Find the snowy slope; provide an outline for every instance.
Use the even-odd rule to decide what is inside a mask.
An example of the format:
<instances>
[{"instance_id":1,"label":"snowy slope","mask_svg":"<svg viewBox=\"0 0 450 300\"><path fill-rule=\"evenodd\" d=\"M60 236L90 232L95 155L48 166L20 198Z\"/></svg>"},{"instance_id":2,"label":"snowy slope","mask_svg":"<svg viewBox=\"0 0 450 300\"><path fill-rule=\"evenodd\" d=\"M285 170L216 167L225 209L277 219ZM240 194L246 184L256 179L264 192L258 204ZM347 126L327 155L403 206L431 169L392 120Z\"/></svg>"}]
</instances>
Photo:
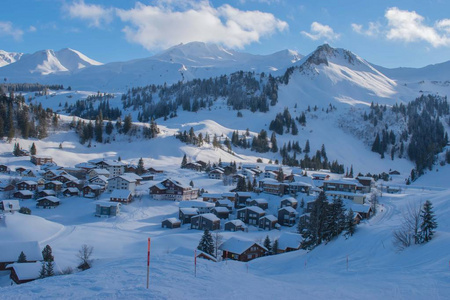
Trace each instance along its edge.
<instances>
[{"instance_id":1,"label":"snowy slope","mask_svg":"<svg viewBox=\"0 0 450 300\"><path fill-rule=\"evenodd\" d=\"M420 68L409 68L405 67L395 68L385 68L381 66L373 65L374 68L393 79L406 82L431 81L450 81L450 61L430 65Z\"/></svg>"},{"instance_id":2,"label":"snowy slope","mask_svg":"<svg viewBox=\"0 0 450 300\"><path fill-rule=\"evenodd\" d=\"M12 52L8 52L3 50L0 50L0 67L2 67L20 60L21 56L22 58L23 53Z\"/></svg>"},{"instance_id":3,"label":"snowy slope","mask_svg":"<svg viewBox=\"0 0 450 300\"><path fill-rule=\"evenodd\" d=\"M5 65L4 67L0 68L0 73L2 77L6 77L10 81L18 81L22 82L39 81L46 76L57 73L60 74L65 74L71 72L90 66L97 66L102 64L91 59L78 51L70 49L63 49L56 52L52 50L46 50L38 51L32 54L24 54L21 59L12 64Z\"/></svg>"}]
</instances>

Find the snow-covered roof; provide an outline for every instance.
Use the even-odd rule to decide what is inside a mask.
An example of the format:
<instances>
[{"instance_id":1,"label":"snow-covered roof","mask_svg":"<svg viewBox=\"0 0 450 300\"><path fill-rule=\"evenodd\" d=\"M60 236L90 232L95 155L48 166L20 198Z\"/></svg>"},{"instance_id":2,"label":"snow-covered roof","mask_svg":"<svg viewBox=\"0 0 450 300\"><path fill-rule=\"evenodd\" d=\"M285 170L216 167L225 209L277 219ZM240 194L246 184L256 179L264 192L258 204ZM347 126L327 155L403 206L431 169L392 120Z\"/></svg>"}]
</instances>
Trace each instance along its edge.
<instances>
[{"instance_id":1,"label":"snow-covered roof","mask_svg":"<svg viewBox=\"0 0 450 300\"><path fill-rule=\"evenodd\" d=\"M40 273L42 266L42 262L38 261L37 262L31 263L16 263L10 264L6 266L7 269L12 268L13 268L19 280L31 280L36 279L40 277ZM28 260L28 255L27 258Z\"/></svg>"},{"instance_id":2,"label":"snow-covered roof","mask_svg":"<svg viewBox=\"0 0 450 300\"><path fill-rule=\"evenodd\" d=\"M45 199L51 202L55 203L59 203L60 201L57 197L53 196L45 196L47 197L43 197L36 200L38 201L45 200Z\"/></svg>"},{"instance_id":3,"label":"snow-covered roof","mask_svg":"<svg viewBox=\"0 0 450 300\"><path fill-rule=\"evenodd\" d=\"M272 215L264 215L266 216L262 216L260 219L260 220L265 218L266 219L270 220L271 221L278 221L278 218L276 216Z\"/></svg>"},{"instance_id":4,"label":"snow-covered roof","mask_svg":"<svg viewBox=\"0 0 450 300\"><path fill-rule=\"evenodd\" d=\"M91 163L84 162L82 163L76 164L75 166L76 168L91 169L96 168L96 166L95 165Z\"/></svg>"},{"instance_id":5,"label":"snow-covered roof","mask_svg":"<svg viewBox=\"0 0 450 300\"><path fill-rule=\"evenodd\" d=\"M109 165L107 166L112 166L117 167L126 166L126 164L120 161L114 160L104 160L104 164Z\"/></svg>"},{"instance_id":6,"label":"snow-covered roof","mask_svg":"<svg viewBox=\"0 0 450 300\"><path fill-rule=\"evenodd\" d=\"M72 187L70 188L65 188L64 191L69 191L70 193L79 192L78 188Z\"/></svg>"},{"instance_id":7,"label":"snow-covered roof","mask_svg":"<svg viewBox=\"0 0 450 300\"><path fill-rule=\"evenodd\" d=\"M253 201L259 204L268 204L268 203L267 199L262 198L258 198L256 199L250 199L246 201L250 202L254 202Z\"/></svg>"},{"instance_id":8,"label":"snow-covered roof","mask_svg":"<svg viewBox=\"0 0 450 300\"><path fill-rule=\"evenodd\" d=\"M103 188L99 185L89 185L85 186L88 187L93 190L100 190Z\"/></svg>"},{"instance_id":9,"label":"snow-covered roof","mask_svg":"<svg viewBox=\"0 0 450 300\"><path fill-rule=\"evenodd\" d=\"M20 209L20 205L19 200L2 200L1 202L2 202L4 210L12 210L16 211Z\"/></svg>"},{"instance_id":10,"label":"snow-covered roof","mask_svg":"<svg viewBox=\"0 0 450 300\"><path fill-rule=\"evenodd\" d=\"M99 175L94 177L90 179L89 178L89 182L93 182L99 180L103 182L107 183L108 179L106 176L103 175Z\"/></svg>"},{"instance_id":11,"label":"snow-covered roof","mask_svg":"<svg viewBox=\"0 0 450 300\"><path fill-rule=\"evenodd\" d=\"M111 178L109 178L108 181L118 180L116 179L120 178L130 183L138 181L136 179L128 175L121 175Z\"/></svg>"},{"instance_id":12,"label":"snow-covered roof","mask_svg":"<svg viewBox=\"0 0 450 300\"><path fill-rule=\"evenodd\" d=\"M222 196L225 197L235 197L236 195L236 193L234 192L226 192L222 193Z\"/></svg>"},{"instance_id":13,"label":"snow-covered roof","mask_svg":"<svg viewBox=\"0 0 450 300\"><path fill-rule=\"evenodd\" d=\"M362 185L355 179L338 179L334 180L329 180L323 183L327 185L332 184L339 184L352 185L360 187L362 187Z\"/></svg>"},{"instance_id":14,"label":"snow-covered roof","mask_svg":"<svg viewBox=\"0 0 450 300\"><path fill-rule=\"evenodd\" d=\"M40 191L46 194L46 195L51 196L56 195L56 192L54 190L47 189Z\"/></svg>"},{"instance_id":15,"label":"snow-covered roof","mask_svg":"<svg viewBox=\"0 0 450 300\"><path fill-rule=\"evenodd\" d=\"M214 203L213 203L202 201L190 200L192 201L183 201L179 203L179 207L182 208L190 207L193 208L211 208L215 206Z\"/></svg>"},{"instance_id":16,"label":"snow-covered roof","mask_svg":"<svg viewBox=\"0 0 450 300\"><path fill-rule=\"evenodd\" d=\"M59 181L55 180L50 180L52 181L47 181L45 184L51 183L55 185L62 185L63 183Z\"/></svg>"},{"instance_id":17,"label":"snow-covered roof","mask_svg":"<svg viewBox=\"0 0 450 300\"><path fill-rule=\"evenodd\" d=\"M25 196L33 195L35 194L31 191L27 190L21 190L16 193L19 193Z\"/></svg>"},{"instance_id":18,"label":"snow-covered roof","mask_svg":"<svg viewBox=\"0 0 450 300\"><path fill-rule=\"evenodd\" d=\"M122 176L126 176L135 180L138 181L138 180L142 180L142 177L134 173L127 172L122 175Z\"/></svg>"},{"instance_id":19,"label":"snow-covered roof","mask_svg":"<svg viewBox=\"0 0 450 300\"><path fill-rule=\"evenodd\" d=\"M202 198L222 198L222 194L205 193L204 193L202 196L204 197Z\"/></svg>"},{"instance_id":20,"label":"snow-covered roof","mask_svg":"<svg viewBox=\"0 0 450 300\"><path fill-rule=\"evenodd\" d=\"M295 249L299 247L302 240L302 236L300 234L290 233L282 233L278 239L278 248L281 250L285 250L288 248L293 248Z\"/></svg>"},{"instance_id":21,"label":"snow-covered roof","mask_svg":"<svg viewBox=\"0 0 450 300\"><path fill-rule=\"evenodd\" d=\"M278 209L280 210L285 210L289 212L290 213L297 213L297 212L294 208L290 206L287 206L282 208Z\"/></svg>"},{"instance_id":22,"label":"snow-covered roof","mask_svg":"<svg viewBox=\"0 0 450 300\"><path fill-rule=\"evenodd\" d=\"M265 213L264 210L257 206L252 206L248 207L242 208L237 211L239 211L247 209L253 211L251 212L259 213L257 214Z\"/></svg>"},{"instance_id":23,"label":"snow-covered roof","mask_svg":"<svg viewBox=\"0 0 450 300\"><path fill-rule=\"evenodd\" d=\"M173 224L181 223L182 222L178 219L173 217L169 218L166 219L162 221L164 222L165 221L167 221Z\"/></svg>"},{"instance_id":24,"label":"snow-covered roof","mask_svg":"<svg viewBox=\"0 0 450 300\"><path fill-rule=\"evenodd\" d=\"M217 200L217 203L221 205L224 205L232 207L233 205L233 203L228 199L219 199L221 200Z\"/></svg>"},{"instance_id":25,"label":"snow-covered roof","mask_svg":"<svg viewBox=\"0 0 450 300\"><path fill-rule=\"evenodd\" d=\"M37 182L29 180L25 180L20 182L17 184L25 183L29 185L37 185Z\"/></svg>"},{"instance_id":26,"label":"snow-covered roof","mask_svg":"<svg viewBox=\"0 0 450 300\"><path fill-rule=\"evenodd\" d=\"M99 200L101 201L96 201L95 204L102 207L120 207L121 205L122 204L118 202L114 202L103 200L104 201Z\"/></svg>"},{"instance_id":27,"label":"snow-covered roof","mask_svg":"<svg viewBox=\"0 0 450 300\"><path fill-rule=\"evenodd\" d=\"M231 220L225 223L225 224L230 223L234 224L236 226L241 226L245 228L246 227L245 223L241 220L239 219L235 219L237 220Z\"/></svg>"},{"instance_id":28,"label":"snow-covered roof","mask_svg":"<svg viewBox=\"0 0 450 300\"><path fill-rule=\"evenodd\" d=\"M292 203L298 203L298 201L294 198L290 196L285 196L280 200L283 201L288 201Z\"/></svg>"},{"instance_id":29,"label":"snow-covered roof","mask_svg":"<svg viewBox=\"0 0 450 300\"><path fill-rule=\"evenodd\" d=\"M199 217L201 217L209 220L213 222L218 221L220 221L220 219L215 215L211 213L205 213L203 214L202 214L192 217L193 219Z\"/></svg>"},{"instance_id":30,"label":"snow-covered roof","mask_svg":"<svg viewBox=\"0 0 450 300\"><path fill-rule=\"evenodd\" d=\"M237 192L238 197L251 197L252 195L252 193L250 192Z\"/></svg>"},{"instance_id":31,"label":"snow-covered roof","mask_svg":"<svg viewBox=\"0 0 450 300\"><path fill-rule=\"evenodd\" d=\"M224 242L219 248L220 250L229 252L237 254L241 254L251 247L255 244L259 245L261 247L265 250L267 251L267 249L263 246L253 241L245 239L235 237L231 237L231 238Z\"/></svg>"},{"instance_id":32,"label":"snow-covered roof","mask_svg":"<svg viewBox=\"0 0 450 300\"><path fill-rule=\"evenodd\" d=\"M94 172L98 175L108 175L109 177L110 173L107 169L96 168L89 171L91 174L91 172L94 173Z\"/></svg>"},{"instance_id":33,"label":"snow-covered roof","mask_svg":"<svg viewBox=\"0 0 450 300\"><path fill-rule=\"evenodd\" d=\"M326 191L325 194L331 196L340 196L357 197L362 197L365 195L361 194L349 192L339 191Z\"/></svg>"},{"instance_id":34,"label":"snow-covered roof","mask_svg":"<svg viewBox=\"0 0 450 300\"><path fill-rule=\"evenodd\" d=\"M114 190L113 190L110 197L113 198L117 198L124 199L128 198L131 194L131 191L127 190L119 189L121 190L116 189Z\"/></svg>"},{"instance_id":35,"label":"snow-covered roof","mask_svg":"<svg viewBox=\"0 0 450 300\"><path fill-rule=\"evenodd\" d=\"M265 166L264 170L267 172L268 171L279 171L281 168L281 166L276 165L272 165L270 166Z\"/></svg>"},{"instance_id":36,"label":"snow-covered roof","mask_svg":"<svg viewBox=\"0 0 450 300\"><path fill-rule=\"evenodd\" d=\"M0 262L13 262L17 260L21 252L23 251L28 261L37 261L43 259L42 255L41 250L37 241L13 242L2 241L0 244Z\"/></svg>"},{"instance_id":37,"label":"snow-covered roof","mask_svg":"<svg viewBox=\"0 0 450 300\"><path fill-rule=\"evenodd\" d=\"M198 210L197 208L185 207L183 208L178 209L185 215L196 215L198 214Z\"/></svg>"},{"instance_id":38,"label":"snow-covered roof","mask_svg":"<svg viewBox=\"0 0 450 300\"><path fill-rule=\"evenodd\" d=\"M218 206L213 209L218 213L229 213L229 211L227 207L224 207Z\"/></svg>"}]
</instances>

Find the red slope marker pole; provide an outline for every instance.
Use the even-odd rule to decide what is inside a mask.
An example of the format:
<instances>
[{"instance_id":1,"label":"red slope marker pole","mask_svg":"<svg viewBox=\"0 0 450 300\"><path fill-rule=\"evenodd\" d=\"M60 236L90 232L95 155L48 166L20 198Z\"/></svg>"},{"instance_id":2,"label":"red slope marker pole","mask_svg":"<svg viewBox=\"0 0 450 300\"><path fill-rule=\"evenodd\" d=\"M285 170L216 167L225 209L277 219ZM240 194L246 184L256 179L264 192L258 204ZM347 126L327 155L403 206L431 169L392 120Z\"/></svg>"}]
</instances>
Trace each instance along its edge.
<instances>
[{"instance_id":1,"label":"red slope marker pole","mask_svg":"<svg viewBox=\"0 0 450 300\"><path fill-rule=\"evenodd\" d=\"M197 259L196 250L194 250L194 274L196 278L196 271Z\"/></svg>"},{"instance_id":2,"label":"red slope marker pole","mask_svg":"<svg viewBox=\"0 0 450 300\"><path fill-rule=\"evenodd\" d=\"M149 273L150 257L150 251L151 241L149 237L148 239L148 243L147 260L147 290L149 287Z\"/></svg>"}]
</instances>

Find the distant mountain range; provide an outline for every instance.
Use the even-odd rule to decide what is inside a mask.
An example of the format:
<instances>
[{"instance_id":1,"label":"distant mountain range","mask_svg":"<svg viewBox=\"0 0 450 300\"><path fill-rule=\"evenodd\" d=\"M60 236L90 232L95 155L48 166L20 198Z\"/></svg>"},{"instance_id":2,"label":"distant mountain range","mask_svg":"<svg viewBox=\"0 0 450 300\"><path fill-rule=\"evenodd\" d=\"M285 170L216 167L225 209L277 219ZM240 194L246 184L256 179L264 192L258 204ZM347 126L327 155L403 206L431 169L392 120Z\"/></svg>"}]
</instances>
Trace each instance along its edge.
<instances>
[{"instance_id":1,"label":"distant mountain range","mask_svg":"<svg viewBox=\"0 0 450 300\"><path fill-rule=\"evenodd\" d=\"M289 88L300 97L314 101L318 99L333 99L355 105L360 101L392 102L383 99L395 99L410 98L412 89L415 95L419 91L442 92L447 90L445 82L450 80L450 61L421 68L398 68L390 69L371 64L350 51L342 49L335 49L326 44L319 47L306 57L292 50L284 50L268 55L255 55L226 49L218 45L199 42L190 43L177 45L151 57L123 62L116 62L103 64L89 58L78 51L71 49L63 49L59 51L45 50L30 54L0 52L0 78L5 78L7 82L38 82L48 84L62 84L77 89L109 91L124 91L130 87L154 84L167 84L199 78L203 79L233 73L239 70L270 73L277 76L282 75L290 68L289 78L297 84L289 84Z\"/></svg>"}]
</instances>

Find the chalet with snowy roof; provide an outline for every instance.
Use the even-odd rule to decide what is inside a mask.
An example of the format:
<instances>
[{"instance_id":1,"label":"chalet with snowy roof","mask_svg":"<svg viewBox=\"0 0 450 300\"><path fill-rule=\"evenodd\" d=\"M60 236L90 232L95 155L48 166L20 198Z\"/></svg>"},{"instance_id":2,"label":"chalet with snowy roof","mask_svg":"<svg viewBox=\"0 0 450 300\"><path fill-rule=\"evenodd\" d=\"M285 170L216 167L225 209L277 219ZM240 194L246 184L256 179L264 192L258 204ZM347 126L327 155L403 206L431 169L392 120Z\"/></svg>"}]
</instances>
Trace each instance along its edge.
<instances>
[{"instance_id":1,"label":"chalet with snowy roof","mask_svg":"<svg viewBox=\"0 0 450 300\"><path fill-rule=\"evenodd\" d=\"M10 270L10 278L17 284L21 284L29 282L38 279L40 276L40 271L42 267L42 262L36 262L28 263L30 262L23 263L19 263L15 262L6 266L6 270Z\"/></svg>"},{"instance_id":2,"label":"chalet with snowy roof","mask_svg":"<svg viewBox=\"0 0 450 300\"><path fill-rule=\"evenodd\" d=\"M60 175L62 175L69 174L65 171L61 170L49 169L43 174L43 178L47 180L50 180Z\"/></svg>"},{"instance_id":3,"label":"chalet with snowy roof","mask_svg":"<svg viewBox=\"0 0 450 300\"><path fill-rule=\"evenodd\" d=\"M111 217L119 215L120 211L121 203L104 201L97 201L96 203L96 207L95 216L98 217Z\"/></svg>"},{"instance_id":4,"label":"chalet with snowy roof","mask_svg":"<svg viewBox=\"0 0 450 300\"><path fill-rule=\"evenodd\" d=\"M80 191L79 190L78 188L74 187L69 187L67 188L66 188L62 190L62 194L67 197L74 196L78 196Z\"/></svg>"},{"instance_id":5,"label":"chalet with snowy roof","mask_svg":"<svg viewBox=\"0 0 450 300\"><path fill-rule=\"evenodd\" d=\"M130 203L132 200L132 196L131 191L127 190L113 190L110 196L110 200L111 202Z\"/></svg>"},{"instance_id":6,"label":"chalet with snowy roof","mask_svg":"<svg viewBox=\"0 0 450 300\"><path fill-rule=\"evenodd\" d=\"M213 256L200 250L196 249L196 257L199 258L205 259L208 260L215 262L217 262L217 258L216 258Z\"/></svg>"},{"instance_id":7,"label":"chalet with snowy roof","mask_svg":"<svg viewBox=\"0 0 450 300\"><path fill-rule=\"evenodd\" d=\"M267 199L261 198L257 198L259 199L248 199L246 203L246 206L256 206L261 208L262 209L268 209L268 203Z\"/></svg>"},{"instance_id":8,"label":"chalet with snowy roof","mask_svg":"<svg viewBox=\"0 0 450 300\"><path fill-rule=\"evenodd\" d=\"M108 184L108 178L102 175L98 175L100 176L93 177L88 180L89 183L92 184L99 185L103 187L104 187L105 190Z\"/></svg>"},{"instance_id":9,"label":"chalet with snowy roof","mask_svg":"<svg viewBox=\"0 0 450 300\"><path fill-rule=\"evenodd\" d=\"M42 190L38 192L38 197L40 198L48 196L56 196L56 192L53 190Z\"/></svg>"},{"instance_id":10,"label":"chalet with snowy roof","mask_svg":"<svg viewBox=\"0 0 450 300\"><path fill-rule=\"evenodd\" d=\"M224 230L227 231L233 231L231 232L240 231L245 231L247 230L247 226L245 224L242 220L230 220L224 224Z\"/></svg>"},{"instance_id":11,"label":"chalet with snowy roof","mask_svg":"<svg viewBox=\"0 0 450 300\"><path fill-rule=\"evenodd\" d=\"M259 181L259 187L261 191L267 193L275 195L283 195L287 193L288 193L288 189L289 185L288 183L278 182L277 180L270 178L266 178Z\"/></svg>"},{"instance_id":12,"label":"chalet with snowy roof","mask_svg":"<svg viewBox=\"0 0 450 300\"><path fill-rule=\"evenodd\" d=\"M182 208L186 207L199 209L198 210L200 214L205 213L211 213L213 208L215 207L215 204L213 203L196 200L191 200L193 201L184 201L179 203L179 207Z\"/></svg>"},{"instance_id":13,"label":"chalet with snowy roof","mask_svg":"<svg viewBox=\"0 0 450 300\"><path fill-rule=\"evenodd\" d=\"M185 163L187 164L183 167L186 169L187 169L199 172L203 170L203 168L201 164L193 162L188 162L190 163Z\"/></svg>"},{"instance_id":14,"label":"chalet with snowy roof","mask_svg":"<svg viewBox=\"0 0 450 300\"><path fill-rule=\"evenodd\" d=\"M227 207L223 207L217 206L212 209L212 213L218 217L220 219L228 219L229 217L230 211Z\"/></svg>"},{"instance_id":15,"label":"chalet with snowy roof","mask_svg":"<svg viewBox=\"0 0 450 300\"><path fill-rule=\"evenodd\" d=\"M143 179L142 178L142 177L134 173L127 173L127 172L122 175L125 176L126 176L130 178L135 180L136 184L136 185L140 185Z\"/></svg>"},{"instance_id":16,"label":"chalet with snowy roof","mask_svg":"<svg viewBox=\"0 0 450 300\"><path fill-rule=\"evenodd\" d=\"M360 204L364 204L366 196L364 194L358 193L349 192L341 191L327 191L324 193L328 196L326 197L335 198L347 199L352 201L355 203Z\"/></svg>"},{"instance_id":17,"label":"chalet with snowy roof","mask_svg":"<svg viewBox=\"0 0 450 300\"><path fill-rule=\"evenodd\" d=\"M154 174L150 173L145 173L141 175L140 175L142 179L142 181L149 181L154 180L155 176Z\"/></svg>"},{"instance_id":18,"label":"chalet with snowy roof","mask_svg":"<svg viewBox=\"0 0 450 300\"><path fill-rule=\"evenodd\" d=\"M77 164L76 163L75 168L79 168L84 170L87 171L92 170L90 169L95 169L97 166L94 164L86 162L84 162L82 163Z\"/></svg>"},{"instance_id":19,"label":"chalet with snowy roof","mask_svg":"<svg viewBox=\"0 0 450 300\"><path fill-rule=\"evenodd\" d=\"M85 179L87 174L87 172L85 169L72 167L66 167L62 170L64 171L68 174L73 176L77 178L78 179Z\"/></svg>"},{"instance_id":20,"label":"chalet with snowy roof","mask_svg":"<svg viewBox=\"0 0 450 300\"><path fill-rule=\"evenodd\" d=\"M155 200L174 200L178 201L191 200L198 198L198 189L195 189L188 185L184 185L179 182L171 179L167 179L159 183L150 187L150 193Z\"/></svg>"},{"instance_id":21,"label":"chalet with snowy roof","mask_svg":"<svg viewBox=\"0 0 450 300\"><path fill-rule=\"evenodd\" d=\"M243 221L244 223L257 226L259 224L258 222L261 217L265 215L265 211L260 208L256 206L250 206L252 207L247 207L237 210L237 218Z\"/></svg>"},{"instance_id":22,"label":"chalet with snowy roof","mask_svg":"<svg viewBox=\"0 0 450 300\"><path fill-rule=\"evenodd\" d=\"M15 170L15 172L19 174L21 177L22 175L22 173L27 169L23 167L17 167Z\"/></svg>"},{"instance_id":23,"label":"chalet with snowy roof","mask_svg":"<svg viewBox=\"0 0 450 300\"><path fill-rule=\"evenodd\" d=\"M32 199L34 195L34 192L32 191L25 190L22 190L18 191L13 194L14 198L22 199L23 200L28 199Z\"/></svg>"},{"instance_id":24,"label":"chalet with snowy roof","mask_svg":"<svg viewBox=\"0 0 450 300\"><path fill-rule=\"evenodd\" d=\"M234 192L224 192L226 193L222 193L223 200L224 199L231 201L233 203L235 203L237 196L238 195Z\"/></svg>"},{"instance_id":25,"label":"chalet with snowy roof","mask_svg":"<svg viewBox=\"0 0 450 300\"><path fill-rule=\"evenodd\" d=\"M28 180L26 181L22 181L17 184L17 188L19 191L24 190L32 191L36 191L38 186L37 182Z\"/></svg>"},{"instance_id":26,"label":"chalet with snowy roof","mask_svg":"<svg viewBox=\"0 0 450 300\"><path fill-rule=\"evenodd\" d=\"M259 257L265 256L268 251L265 247L253 241L239 238L233 237L223 243L219 248L222 252L223 259L231 259L239 261L246 262Z\"/></svg>"},{"instance_id":27,"label":"chalet with snowy roof","mask_svg":"<svg viewBox=\"0 0 450 300\"><path fill-rule=\"evenodd\" d=\"M222 194L215 194L209 193L205 193L203 194L202 195L203 201L214 202L215 202L222 199Z\"/></svg>"},{"instance_id":28,"label":"chalet with snowy roof","mask_svg":"<svg viewBox=\"0 0 450 300\"><path fill-rule=\"evenodd\" d=\"M220 220L217 216L212 213L204 213L206 214L201 214L194 216L192 216L191 221L191 229L205 230L207 229L211 231L217 230L220 229Z\"/></svg>"},{"instance_id":29,"label":"chalet with snowy roof","mask_svg":"<svg viewBox=\"0 0 450 300\"><path fill-rule=\"evenodd\" d=\"M59 181L55 180L51 180L53 181L49 181L44 184L44 189L49 190L60 191L62 189L63 183Z\"/></svg>"},{"instance_id":30,"label":"chalet with snowy roof","mask_svg":"<svg viewBox=\"0 0 450 300\"><path fill-rule=\"evenodd\" d=\"M289 206L285 206L287 207L280 208L278 211L278 223L283 226L288 226L290 227L295 225L297 216L298 214L296 210L293 207Z\"/></svg>"},{"instance_id":31,"label":"chalet with snowy roof","mask_svg":"<svg viewBox=\"0 0 450 300\"><path fill-rule=\"evenodd\" d=\"M125 173L136 173L138 169L138 166L133 164L129 164L125 166Z\"/></svg>"},{"instance_id":32,"label":"chalet with snowy roof","mask_svg":"<svg viewBox=\"0 0 450 300\"><path fill-rule=\"evenodd\" d=\"M224 174L224 170L220 168L215 168L217 169L214 169L210 171L208 177L209 175L209 178L213 179L217 179L219 180L223 178Z\"/></svg>"},{"instance_id":33,"label":"chalet with snowy roof","mask_svg":"<svg viewBox=\"0 0 450 300\"><path fill-rule=\"evenodd\" d=\"M168 229L180 228L181 226L181 221L179 219L175 218L168 218L164 220L163 220L161 224L162 228L170 228Z\"/></svg>"},{"instance_id":34,"label":"chalet with snowy roof","mask_svg":"<svg viewBox=\"0 0 450 300\"><path fill-rule=\"evenodd\" d=\"M329 180L330 176L329 174L318 173L315 173L311 174L313 180L322 181Z\"/></svg>"},{"instance_id":35,"label":"chalet with snowy roof","mask_svg":"<svg viewBox=\"0 0 450 300\"><path fill-rule=\"evenodd\" d=\"M374 184L374 179L371 177L357 176L356 179L362 186L361 191L364 193L370 193L371 189Z\"/></svg>"},{"instance_id":36,"label":"chalet with snowy roof","mask_svg":"<svg viewBox=\"0 0 450 300\"><path fill-rule=\"evenodd\" d=\"M11 183L7 182L0 182L0 191L4 192L11 191L15 190L15 186Z\"/></svg>"},{"instance_id":37,"label":"chalet with snowy roof","mask_svg":"<svg viewBox=\"0 0 450 300\"><path fill-rule=\"evenodd\" d=\"M69 181L65 183L64 183L63 187L68 188L78 188L80 185L80 181L76 180L78 181Z\"/></svg>"},{"instance_id":38,"label":"chalet with snowy roof","mask_svg":"<svg viewBox=\"0 0 450 300\"><path fill-rule=\"evenodd\" d=\"M359 214L361 218L361 220L365 219L369 219L372 215L373 214L373 210L371 206L369 205L358 204L351 202L352 203L344 202L346 208L349 209L351 208L355 214Z\"/></svg>"},{"instance_id":39,"label":"chalet with snowy roof","mask_svg":"<svg viewBox=\"0 0 450 300\"><path fill-rule=\"evenodd\" d=\"M282 253L294 251L299 250L303 239L301 235L300 234L292 233L282 233L278 239L278 249L277 253Z\"/></svg>"},{"instance_id":40,"label":"chalet with snowy roof","mask_svg":"<svg viewBox=\"0 0 450 300\"><path fill-rule=\"evenodd\" d=\"M261 217L258 222L258 226L260 229L267 230L271 230L275 229L279 227L278 223L277 225L278 219L273 215L265 215Z\"/></svg>"},{"instance_id":41,"label":"chalet with snowy roof","mask_svg":"<svg viewBox=\"0 0 450 300\"><path fill-rule=\"evenodd\" d=\"M0 172L3 173L9 172L9 169L7 165L0 164Z\"/></svg>"},{"instance_id":42,"label":"chalet with snowy roof","mask_svg":"<svg viewBox=\"0 0 450 300\"><path fill-rule=\"evenodd\" d=\"M125 171L126 164L120 161L115 160L95 159L88 162L97 166L97 168L105 169L109 171L110 177L113 177L121 175L126 172Z\"/></svg>"},{"instance_id":43,"label":"chalet with snowy roof","mask_svg":"<svg viewBox=\"0 0 450 300\"><path fill-rule=\"evenodd\" d=\"M236 196L235 207L238 208L242 208L246 206L246 201L252 197L252 193L248 192L236 192Z\"/></svg>"},{"instance_id":44,"label":"chalet with snowy roof","mask_svg":"<svg viewBox=\"0 0 450 300\"><path fill-rule=\"evenodd\" d=\"M101 175L102 176L109 178L110 174L108 170L106 169L95 168L88 171L88 176L89 178L93 178Z\"/></svg>"},{"instance_id":45,"label":"chalet with snowy roof","mask_svg":"<svg viewBox=\"0 0 450 300\"><path fill-rule=\"evenodd\" d=\"M127 190L131 192L133 194L135 193L136 185L136 179L133 178L127 175L121 175L119 176L113 177L108 179L108 184L107 189L110 193L114 190Z\"/></svg>"},{"instance_id":46,"label":"chalet with snowy roof","mask_svg":"<svg viewBox=\"0 0 450 300\"><path fill-rule=\"evenodd\" d=\"M35 202L37 202L36 207L39 208L55 208L60 205L60 201L57 197L53 196L47 196L45 197L40 198Z\"/></svg>"},{"instance_id":47,"label":"chalet with snowy roof","mask_svg":"<svg viewBox=\"0 0 450 300\"><path fill-rule=\"evenodd\" d=\"M101 186L97 185L88 185L84 187L83 186L82 191L83 197L90 198L95 198L99 197L102 192L103 192L103 188Z\"/></svg>"},{"instance_id":48,"label":"chalet with snowy roof","mask_svg":"<svg viewBox=\"0 0 450 300\"><path fill-rule=\"evenodd\" d=\"M215 204L216 207L224 207L228 209L230 213L232 211L234 206L233 202L227 199L222 199L215 202Z\"/></svg>"},{"instance_id":49,"label":"chalet with snowy roof","mask_svg":"<svg viewBox=\"0 0 450 300\"><path fill-rule=\"evenodd\" d=\"M199 212L197 208L191 208L185 207L187 208L180 208L179 211L179 218L182 224L187 224L191 223L191 218L199 214Z\"/></svg>"},{"instance_id":50,"label":"chalet with snowy roof","mask_svg":"<svg viewBox=\"0 0 450 300\"><path fill-rule=\"evenodd\" d=\"M0 211L5 212L12 212L19 211L20 209L20 205L18 200L1 200L0 203Z\"/></svg>"},{"instance_id":51,"label":"chalet with snowy roof","mask_svg":"<svg viewBox=\"0 0 450 300\"><path fill-rule=\"evenodd\" d=\"M53 178L52 180L57 181L59 181L63 183L64 184L70 181L77 181L79 180L75 177L69 174L62 174Z\"/></svg>"},{"instance_id":52,"label":"chalet with snowy roof","mask_svg":"<svg viewBox=\"0 0 450 300\"><path fill-rule=\"evenodd\" d=\"M390 194L396 194L401 192L401 188L396 186L387 186L386 188L386 192Z\"/></svg>"},{"instance_id":53,"label":"chalet with snowy roof","mask_svg":"<svg viewBox=\"0 0 450 300\"><path fill-rule=\"evenodd\" d=\"M155 169L152 167L151 167L147 169L148 172L154 174L161 174L165 172L163 170L159 170Z\"/></svg>"},{"instance_id":54,"label":"chalet with snowy roof","mask_svg":"<svg viewBox=\"0 0 450 300\"><path fill-rule=\"evenodd\" d=\"M32 155L30 159L31 162L36 165L42 165L50 163L51 165L53 162L53 158L49 156L37 155Z\"/></svg>"},{"instance_id":55,"label":"chalet with snowy roof","mask_svg":"<svg viewBox=\"0 0 450 300\"><path fill-rule=\"evenodd\" d=\"M233 175L232 176L232 182L233 184L237 184L237 183L239 180L246 179L246 178L247 177L242 174L235 174Z\"/></svg>"},{"instance_id":56,"label":"chalet with snowy roof","mask_svg":"<svg viewBox=\"0 0 450 300\"><path fill-rule=\"evenodd\" d=\"M341 179L337 180L329 180L324 182L323 185L323 190L326 191L337 191L355 193L361 190L363 186L356 180L344 179Z\"/></svg>"},{"instance_id":57,"label":"chalet with snowy roof","mask_svg":"<svg viewBox=\"0 0 450 300\"><path fill-rule=\"evenodd\" d=\"M288 185L288 193L292 195L296 195L299 193L309 194L313 187L313 185L304 182L296 181L292 182L291 181Z\"/></svg>"},{"instance_id":58,"label":"chalet with snowy roof","mask_svg":"<svg viewBox=\"0 0 450 300\"><path fill-rule=\"evenodd\" d=\"M283 197L280 202L280 206L281 208L286 207L291 207L295 209L297 209L298 205L298 201L295 198L287 196L288 197Z\"/></svg>"},{"instance_id":59,"label":"chalet with snowy roof","mask_svg":"<svg viewBox=\"0 0 450 300\"><path fill-rule=\"evenodd\" d=\"M6 266L13 263L17 261L20 254L22 251L25 254L28 262L33 262L42 261L43 259L41 250L37 241L17 242L2 241L0 244L0 271L5 270Z\"/></svg>"},{"instance_id":60,"label":"chalet with snowy roof","mask_svg":"<svg viewBox=\"0 0 450 300\"><path fill-rule=\"evenodd\" d=\"M22 172L22 174L23 177L33 178L37 177L37 172L33 170L29 169L28 169Z\"/></svg>"}]
</instances>

